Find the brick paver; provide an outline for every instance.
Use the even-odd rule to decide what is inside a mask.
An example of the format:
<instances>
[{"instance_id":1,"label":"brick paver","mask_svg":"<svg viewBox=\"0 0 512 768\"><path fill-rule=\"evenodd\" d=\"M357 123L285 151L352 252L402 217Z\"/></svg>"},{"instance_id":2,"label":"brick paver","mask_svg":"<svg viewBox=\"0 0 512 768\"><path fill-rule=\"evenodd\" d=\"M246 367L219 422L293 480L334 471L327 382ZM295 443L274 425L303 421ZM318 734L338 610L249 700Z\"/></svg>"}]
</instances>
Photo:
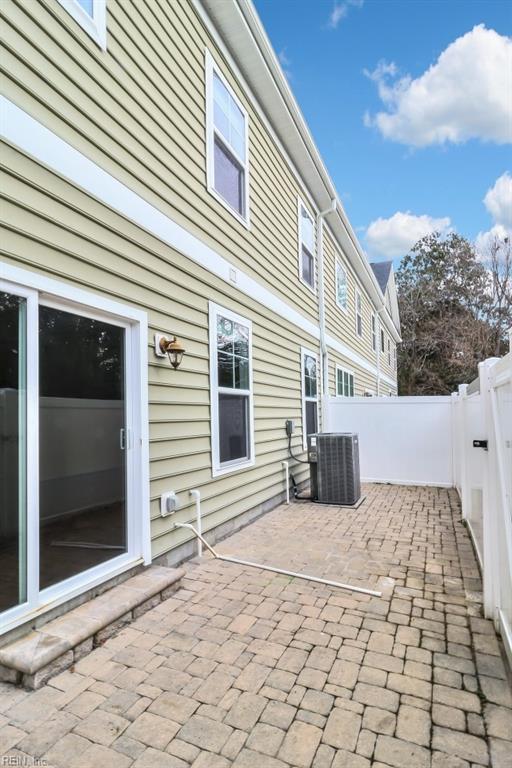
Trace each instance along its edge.
<instances>
[{"instance_id":1,"label":"brick paver","mask_svg":"<svg viewBox=\"0 0 512 768\"><path fill-rule=\"evenodd\" d=\"M381 599L206 558L187 563L183 587L35 693L0 684L0 758L7 756L11 765L45 764L57 768L92 766L132 768L374 768L510 768L512 764L512 696L493 623L482 618L481 583L471 544L462 524L457 494L449 489L365 486L366 500L357 511L302 503L279 507L217 546L227 554L383 591Z\"/></svg>"}]
</instances>

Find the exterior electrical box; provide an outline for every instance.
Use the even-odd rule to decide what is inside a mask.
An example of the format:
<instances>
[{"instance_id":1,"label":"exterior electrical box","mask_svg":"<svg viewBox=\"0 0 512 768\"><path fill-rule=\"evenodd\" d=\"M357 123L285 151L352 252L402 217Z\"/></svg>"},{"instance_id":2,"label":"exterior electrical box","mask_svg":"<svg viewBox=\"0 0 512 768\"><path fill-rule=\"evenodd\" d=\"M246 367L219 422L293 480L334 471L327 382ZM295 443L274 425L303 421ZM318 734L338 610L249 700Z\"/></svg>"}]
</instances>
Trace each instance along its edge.
<instances>
[{"instance_id":1,"label":"exterior electrical box","mask_svg":"<svg viewBox=\"0 0 512 768\"><path fill-rule=\"evenodd\" d=\"M311 496L313 500L321 503L351 506L356 504L361 496L359 458L358 435L351 433L317 433L308 436L308 460L310 464L311 486Z\"/></svg>"}]
</instances>

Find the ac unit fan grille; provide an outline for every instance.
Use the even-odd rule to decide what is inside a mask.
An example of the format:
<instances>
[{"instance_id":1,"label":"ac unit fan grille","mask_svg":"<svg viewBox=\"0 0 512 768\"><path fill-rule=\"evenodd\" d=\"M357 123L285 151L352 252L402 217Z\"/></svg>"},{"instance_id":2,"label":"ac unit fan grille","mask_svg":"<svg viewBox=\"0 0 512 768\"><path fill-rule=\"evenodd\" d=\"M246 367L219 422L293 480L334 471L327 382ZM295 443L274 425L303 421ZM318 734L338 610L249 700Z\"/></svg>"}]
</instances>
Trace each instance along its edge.
<instances>
[{"instance_id":1,"label":"ac unit fan grille","mask_svg":"<svg viewBox=\"0 0 512 768\"><path fill-rule=\"evenodd\" d=\"M324 503L351 505L356 504L361 495L358 438L357 434L339 433L320 433L316 435L317 441L317 489L318 501Z\"/></svg>"}]
</instances>

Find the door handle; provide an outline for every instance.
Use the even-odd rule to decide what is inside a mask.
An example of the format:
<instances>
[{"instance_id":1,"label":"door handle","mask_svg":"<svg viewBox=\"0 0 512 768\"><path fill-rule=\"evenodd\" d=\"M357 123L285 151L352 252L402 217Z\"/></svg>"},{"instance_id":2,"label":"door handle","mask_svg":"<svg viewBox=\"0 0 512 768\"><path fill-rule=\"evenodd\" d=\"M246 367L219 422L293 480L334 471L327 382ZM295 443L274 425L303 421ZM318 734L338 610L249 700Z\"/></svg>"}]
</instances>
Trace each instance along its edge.
<instances>
[{"instance_id":1,"label":"door handle","mask_svg":"<svg viewBox=\"0 0 512 768\"><path fill-rule=\"evenodd\" d=\"M127 450L131 449L132 445L131 434L131 429L121 428L119 438L120 450Z\"/></svg>"}]
</instances>

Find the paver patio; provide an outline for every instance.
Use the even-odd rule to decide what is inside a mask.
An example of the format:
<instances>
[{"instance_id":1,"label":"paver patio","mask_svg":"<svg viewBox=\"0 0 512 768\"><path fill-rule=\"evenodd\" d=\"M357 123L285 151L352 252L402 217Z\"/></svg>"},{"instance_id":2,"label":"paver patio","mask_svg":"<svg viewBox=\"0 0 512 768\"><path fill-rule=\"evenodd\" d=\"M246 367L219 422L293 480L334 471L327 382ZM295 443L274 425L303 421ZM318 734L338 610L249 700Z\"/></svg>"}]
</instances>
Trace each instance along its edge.
<instances>
[{"instance_id":1,"label":"paver patio","mask_svg":"<svg viewBox=\"0 0 512 768\"><path fill-rule=\"evenodd\" d=\"M367 768L465 768L491 765L498 768L512 767L512 695L492 623L482 618L480 579L470 540L460 518L458 496L450 489L365 486L366 500L357 511L302 503L281 506L217 546L220 552L384 591L380 599L211 559L187 563L182 588L38 691L28 692L2 683L0 690L0 754L9 757L1 765L32 765L40 758L56 768L187 768Z\"/></svg>"}]
</instances>

